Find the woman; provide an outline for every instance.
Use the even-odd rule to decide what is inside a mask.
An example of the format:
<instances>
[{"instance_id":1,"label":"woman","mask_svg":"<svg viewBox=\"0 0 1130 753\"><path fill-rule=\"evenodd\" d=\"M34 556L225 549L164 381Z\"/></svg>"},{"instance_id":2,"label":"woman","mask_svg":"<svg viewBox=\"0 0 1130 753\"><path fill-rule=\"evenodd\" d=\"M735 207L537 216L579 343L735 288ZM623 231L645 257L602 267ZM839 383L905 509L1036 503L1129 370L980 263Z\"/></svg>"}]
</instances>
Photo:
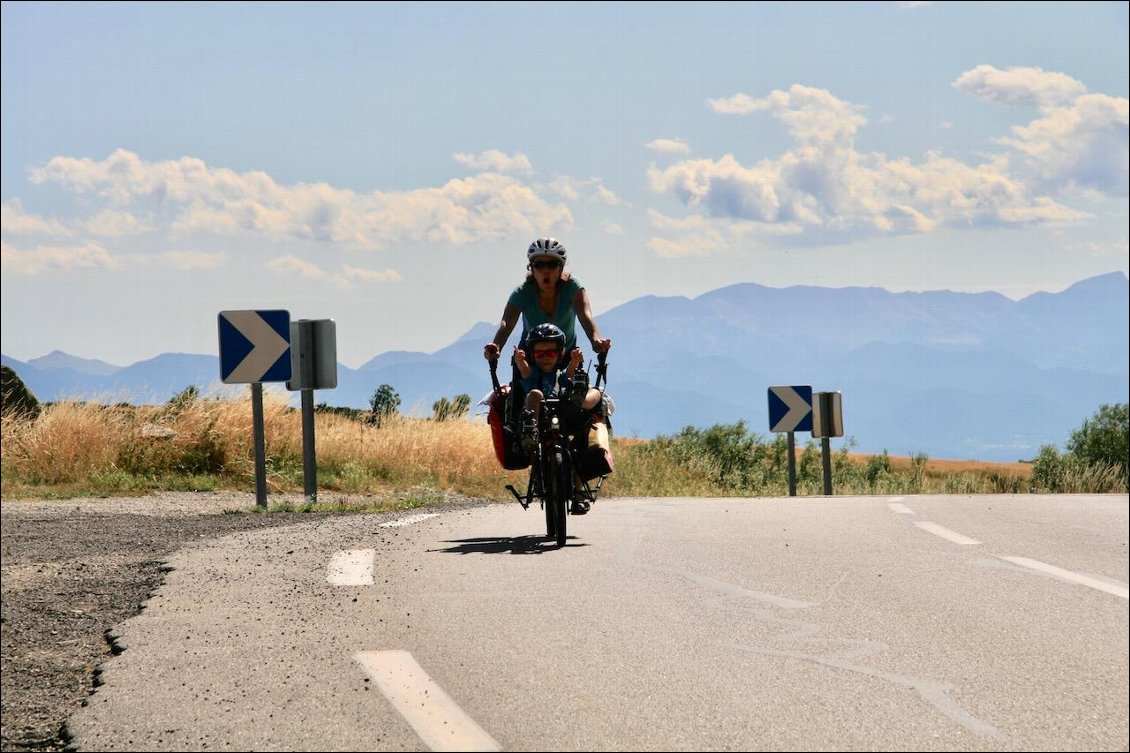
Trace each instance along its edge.
<instances>
[{"instance_id":1,"label":"woman","mask_svg":"<svg viewBox=\"0 0 1130 753\"><path fill-rule=\"evenodd\" d=\"M608 352L612 340L602 338L591 311L591 306L585 289L564 269L567 253L565 246L554 238L545 237L531 243L527 252L527 279L512 292L505 307L501 323L492 341L484 346L484 357L488 360L496 360L521 315L523 322L522 335L517 346L523 348L528 333L540 323L553 323L566 334L565 352L570 352L576 345L575 321L579 320L596 353Z\"/></svg>"}]
</instances>

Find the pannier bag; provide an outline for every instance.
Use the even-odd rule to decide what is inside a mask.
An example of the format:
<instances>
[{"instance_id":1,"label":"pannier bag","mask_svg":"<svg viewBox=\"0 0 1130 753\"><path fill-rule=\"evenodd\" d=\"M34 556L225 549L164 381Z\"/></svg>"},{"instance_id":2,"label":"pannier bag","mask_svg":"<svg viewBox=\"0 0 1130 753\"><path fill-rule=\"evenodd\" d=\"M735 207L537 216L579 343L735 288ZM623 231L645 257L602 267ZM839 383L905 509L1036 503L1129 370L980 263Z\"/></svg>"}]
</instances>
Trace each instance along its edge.
<instances>
[{"instance_id":1,"label":"pannier bag","mask_svg":"<svg viewBox=\"0 0 1130 753\"><path fill-rule=\"evenodd\" d=\"M610 474L614 470L610 450L609 435L607 425L603 422L594 422L588 432L588 445L577 454L577 474L585 481Z\"/></svg>"},{"instance_id":2,"label":"pannier bag","mask_svg":"<svg viewBox=\"0 0 1130 753\"><path fill-rule=\"evenodd\" d=\"M518 470L526 468L530 465L530 460L527 455L519 450L517 441L518 433L516 426L509 424L506 420L507 413L506 406L510 385L503 384L500 392L496 391L492 394L489 405L488 422L491 428L493 444L496 456L501 466L507 470Z\"/></svg>"}]
</instances>

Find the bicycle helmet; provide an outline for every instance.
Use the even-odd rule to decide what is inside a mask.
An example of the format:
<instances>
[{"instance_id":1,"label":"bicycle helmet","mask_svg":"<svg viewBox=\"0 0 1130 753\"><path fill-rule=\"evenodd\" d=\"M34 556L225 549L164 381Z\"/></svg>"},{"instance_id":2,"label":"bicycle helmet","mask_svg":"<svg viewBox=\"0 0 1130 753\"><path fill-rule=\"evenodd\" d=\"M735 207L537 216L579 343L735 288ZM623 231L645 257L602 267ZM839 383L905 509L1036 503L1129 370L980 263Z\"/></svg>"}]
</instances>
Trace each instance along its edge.
<instances>
[{"instance_id":1,"label":"bicycle helmet","mask_svg":"<svg viewBox=\"0 0 1130 753\"><path fill-rule=\"evenodd\" d=\"M544 237L536 240L530 244L527 253L528 262L537 257L546 256L558 259L564 264L566 260L567 252L566 248L562 243L555 239L550 237Z\"/></svg>"},{"instance_id":2,"label":"bicycle helmet","mask_svg":"<svg viewBox=\"0 0 1130 753\"><path fill-rule=\"evenodd\" d=\"M546 342L553 343L559 351L564 351L566 337L563 331L558 327L551 323L542 323L533 328L530 332L527 341L531 346L536 343Z\"/></svg>"}]
</instances>

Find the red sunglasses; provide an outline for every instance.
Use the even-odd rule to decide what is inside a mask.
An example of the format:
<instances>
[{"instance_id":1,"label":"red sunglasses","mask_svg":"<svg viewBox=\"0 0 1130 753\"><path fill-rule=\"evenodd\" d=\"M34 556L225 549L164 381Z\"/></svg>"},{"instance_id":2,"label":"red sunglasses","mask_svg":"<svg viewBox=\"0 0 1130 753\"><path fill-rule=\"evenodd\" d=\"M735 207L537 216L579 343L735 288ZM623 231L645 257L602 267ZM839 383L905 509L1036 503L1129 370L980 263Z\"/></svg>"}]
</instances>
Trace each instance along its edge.
<instances>
[{"instance_id":1,"label":"red sunglasses","mask_svg":"<svg viewBox=\"0 0 1130 753\"><path fill-rule=\"evenodd\" d=\"M557 349L536 349L532 351L534 358L557 357L559 352Z\"/></svg>"}]
</instances>

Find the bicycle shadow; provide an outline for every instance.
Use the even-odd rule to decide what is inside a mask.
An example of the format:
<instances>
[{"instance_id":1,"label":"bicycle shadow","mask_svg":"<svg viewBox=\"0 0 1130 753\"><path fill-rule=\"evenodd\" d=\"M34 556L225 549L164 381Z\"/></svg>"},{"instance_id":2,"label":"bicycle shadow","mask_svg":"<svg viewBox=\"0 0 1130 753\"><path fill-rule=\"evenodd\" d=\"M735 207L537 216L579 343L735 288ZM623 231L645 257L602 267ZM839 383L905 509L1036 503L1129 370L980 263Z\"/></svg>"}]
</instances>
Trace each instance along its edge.
<instances>
[{"instance_id":1,"label":"bicycle shadow","mask_svg":"<svg viewBox=\"0 0 1130 753\"><path fill-rule=\"evenodd\" d=\"M529 535L517 537L482 537L447 541L442 543L453 544L451 547L427 550L433 552L464 554L512 554L516 555L541 554L559 549L554 538L543 536ZM575 542L576 537L567 537L566 547L588 545L581 542Z\"/></svg>"}]
</instances>

